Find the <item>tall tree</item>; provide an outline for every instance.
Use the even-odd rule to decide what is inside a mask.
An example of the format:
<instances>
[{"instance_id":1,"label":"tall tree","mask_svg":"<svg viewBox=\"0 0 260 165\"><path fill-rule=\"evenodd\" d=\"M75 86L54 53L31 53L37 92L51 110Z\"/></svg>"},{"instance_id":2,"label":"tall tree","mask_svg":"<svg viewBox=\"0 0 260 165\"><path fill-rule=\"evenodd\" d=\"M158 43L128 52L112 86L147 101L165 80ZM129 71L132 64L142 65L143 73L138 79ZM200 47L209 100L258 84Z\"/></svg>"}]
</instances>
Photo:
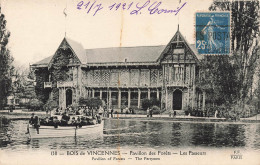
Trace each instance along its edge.
<instances>
[{"instance_id":1,"label":"tall tree","mask_svg":"<svg viewBox=\"0 0 260 165\"><path fill-rule=\"evenodd\" d=\"M207 93L206 100L207 98L207 103L217 105L222 105L227 103L230 104L234 103L238 98L238 81L234 73L236 69L236 67L229 62L229 57L227 56L205 56L203 60L201 61L200 66L200 82L198 83L201 89Z\"/></svg>"},{"instance_id":2,"label":"tall tree","mask_svg":"<svg viewBox=\"0 0 260 165\"><path fill-rule=\"evenodd\" d=\"M253 82L253 76L255 73L256 61L259 57L258 53L259 49L259 24L260 20L259 18L260 14L259 7L259 0L245 1L237 1L217 0L219 1L214 0L212 4L209 9L213 11L231 11L232 16L231 25L232 34L231 41L231 48L233 53L229 59L229 62L237 69L232 70L234 75L235 75L237 80L238 86L238 96L237 103L243 108L246 103L250 98L250 94Z\"/></svg>"},{"instance_id":3,"label":"tall tree","mask_svg":"<svg viewBox=\"0 0 260 165\"><path fill-rule=\"evenodd\" d=\"M5 19L5 15L2 13L1 6L0 4L0 60L1 58L0 63L0 107L1 109L3 105L10 90L12 81L12 74L14 67L11 65L13 61L12 55L11 57L10 52L7 47L8 41L9 41L10 33L6 28L6 24L7 22Z\"/></svg>"}]
</instances>

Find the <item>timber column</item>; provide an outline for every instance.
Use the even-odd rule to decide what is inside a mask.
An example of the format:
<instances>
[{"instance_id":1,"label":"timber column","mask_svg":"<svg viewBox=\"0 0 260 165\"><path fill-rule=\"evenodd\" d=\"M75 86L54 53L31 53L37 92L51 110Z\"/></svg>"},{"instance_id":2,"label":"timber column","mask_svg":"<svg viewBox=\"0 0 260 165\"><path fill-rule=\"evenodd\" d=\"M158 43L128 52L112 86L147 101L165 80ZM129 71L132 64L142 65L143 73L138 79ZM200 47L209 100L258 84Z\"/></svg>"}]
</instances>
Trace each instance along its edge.
<instances>
[{"instance_id":1,"label":"timber column","mask_svg":"<svg viewBox=\"0 0 260 165\"><path fill-rule=\"evenodd\" d=\"M138 89L138 108L140 108L140 105L141 93L140 89Z\"/></svg>"},{"instance_id":2,"label":"timber column","mask_svg":"<svg viewBox=\"0 0 260 165\"><path fill-rule=\"evenodd\" d=\"M207 92L203 91L203 99L202 106L202 110L205 111L205 105L206 93Z\"/></svg>"},{"instance_id":3,"label":"timber column","mask_svg":"<svg viewBox=\"0 0 260 165\"><path fill-rule=\"evenodd\" d=\"M130 108L130 107L131 103L130 105L131 97L131 90L129 88L128 93L128 108Z\"/></svg>"},{"instance_id":4,"label":"timber column","mask_svg":"<svg viewBox=\"0 0 260 165\"><path fill-rule=\"evenodd\" d=\"M121 106L121 90L119 88L118 93L118 107L120 110Z\"/></svg>"}]
</instances>

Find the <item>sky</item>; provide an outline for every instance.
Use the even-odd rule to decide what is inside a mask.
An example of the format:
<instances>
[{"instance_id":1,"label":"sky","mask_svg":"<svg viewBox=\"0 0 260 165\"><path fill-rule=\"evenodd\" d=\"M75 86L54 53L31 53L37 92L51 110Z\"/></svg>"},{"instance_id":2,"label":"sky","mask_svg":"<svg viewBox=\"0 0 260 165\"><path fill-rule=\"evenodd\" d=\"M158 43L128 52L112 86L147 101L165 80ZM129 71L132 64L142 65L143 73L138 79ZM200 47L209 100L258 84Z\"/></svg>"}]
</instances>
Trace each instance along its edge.
<instances>
[{"instance_id":1,"label":"sky","mask_svg":"<svg viewBox=\"0 0 260 165\"><path fill-rule=\"evenodd\" d=\"M96 48L142 46L164 45L168 43L175 33L179 24L180 31L186 38L190 44L194 43L194 38L195 12L200 11L208 11L208 8L212 2L211 0L181 0L180 5L178 0L162 0L159 9L175 10L186 2L186 3L176 16L174 13L150 14L148 8L157 0L150 0L149 4L141 10L139 14L129 14L136 9L136 4L139 3L139 6L143 6L148 0L97 0L91 10L87 13L91 5L96 0L84 0L82 6L78 10L78 5L82 3L81 0L1 0L2 11L7 21L7 27L11 34L10 41L8 45L17 65L27 66L54 54L65 35L65 30L68 38L75 40L81 43L85 49ZM116 5L120 3L126 3L126 7L131 6L129 10L123 10L122 5L116 10ZM98 7L95 5L100 5L102 9L96 12L95 16L93 16ZM115 3L116 4L111 11L108 7ZM64 10L67 15L65 18ZM129 5L133 2L132 6ZM86 4L90 2L88 6Z\"/></svg>"}]
</instances>

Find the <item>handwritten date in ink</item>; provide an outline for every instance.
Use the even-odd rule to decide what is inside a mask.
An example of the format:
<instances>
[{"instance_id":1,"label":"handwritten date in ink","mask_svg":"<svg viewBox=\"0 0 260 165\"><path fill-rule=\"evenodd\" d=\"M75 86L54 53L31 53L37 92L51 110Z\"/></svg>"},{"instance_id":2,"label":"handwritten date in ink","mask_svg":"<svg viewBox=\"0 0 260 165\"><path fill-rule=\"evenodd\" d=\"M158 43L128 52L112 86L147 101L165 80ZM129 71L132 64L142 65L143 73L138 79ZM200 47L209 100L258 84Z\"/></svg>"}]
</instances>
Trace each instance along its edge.
<instances>
[{"instance_id":1,"label":"handwritten date in ink","mask_svg":"<svg viewBox=\"0 0 260 165\"><path fill-rule=\"evenodd\" d=\"M172 14L177 15L181 10L187 3L187 2L182 3L184 4L179 4L180 6L175 9L169 9L161 7L162 3L162 1L157 2L157 1L151 2L153 1L148 0L145 2L141 2L133 3L135 2L123 3L117 2L113 3L107 7L103 7L102 3L96 3L96 1L92 2L91 1L83 2L85 1L80 1L77 5L77 9L80 10L85 9L87 14L91 13L93 11L94 14L92 15L94 16L100 11L104 9L108 9L108 11L116 11L120 9L124 10L128 10L131 12L128 14L133 15L139 15L143 12L140 11L148 12L150 15L157 14Z\"/></svg>"},{"instance_id":2,"label":"handwritten date in ink","mask_svg":"<svg viewBox=\"0 0 260 165\"><path fill-rule=\"evenodd\" d=\"M93 9L94 11L93 17L94 16L95 16L97 12L103 9L102 5L101 3L97 4L96 5L96 1L92 2L92 4L89 0L87 3L84 3L84 1L80 1L77 5L77 9L79 10L83 9L87 10L87 14L89 14Z\"/></svg>"}]
</instances>

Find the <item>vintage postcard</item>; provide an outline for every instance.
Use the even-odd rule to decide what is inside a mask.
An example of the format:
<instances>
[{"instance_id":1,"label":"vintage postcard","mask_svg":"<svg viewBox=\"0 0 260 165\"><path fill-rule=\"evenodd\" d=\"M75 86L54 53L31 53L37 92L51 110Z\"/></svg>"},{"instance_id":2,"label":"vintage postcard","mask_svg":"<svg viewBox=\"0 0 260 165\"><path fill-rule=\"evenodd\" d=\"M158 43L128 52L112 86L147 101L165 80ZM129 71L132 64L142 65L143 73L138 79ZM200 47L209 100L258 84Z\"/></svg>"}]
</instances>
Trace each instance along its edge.
<instances>
[{"instance_id":1,"label":"vintage postcard","mask_svg":"<svg viewBox=\"0 0 260 165\"><path fill-rule=\"evenodd\" d=\"M260 5L258 0L137 0L0 0L0 165L37 165L56 164L63 165L108 164L160 164L235 165L239 164L260 165L260 63L259 38Z\"/></svg>"}]
</instances>

